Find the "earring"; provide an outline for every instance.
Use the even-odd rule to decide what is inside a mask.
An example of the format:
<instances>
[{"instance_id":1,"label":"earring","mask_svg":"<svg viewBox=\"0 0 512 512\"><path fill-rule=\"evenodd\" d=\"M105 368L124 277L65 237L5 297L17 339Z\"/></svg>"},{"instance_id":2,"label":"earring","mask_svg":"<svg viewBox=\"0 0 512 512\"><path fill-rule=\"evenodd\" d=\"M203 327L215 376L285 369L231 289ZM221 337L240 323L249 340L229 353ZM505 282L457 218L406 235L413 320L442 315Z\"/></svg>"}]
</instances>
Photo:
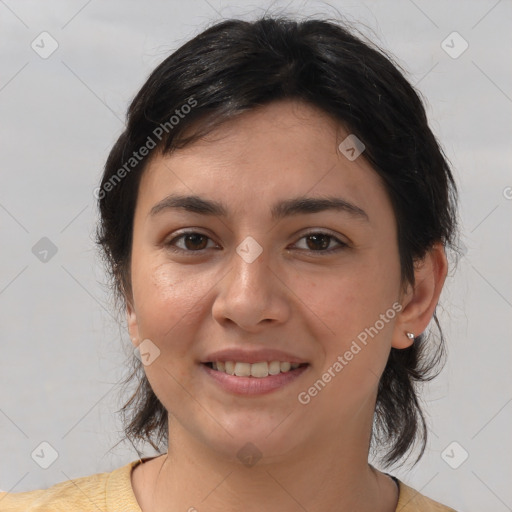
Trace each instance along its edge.
<instances>
[{"instance_id":1,"label":"earring","mask_svg":"<svg viewBox=\"0 0 512 512\"><path fill-rule=\"evenodd\" d=\"M408 332L405 333L408 338L412 340L416 337L415 336L414 333Z\"/></svg>"}]
</instances>

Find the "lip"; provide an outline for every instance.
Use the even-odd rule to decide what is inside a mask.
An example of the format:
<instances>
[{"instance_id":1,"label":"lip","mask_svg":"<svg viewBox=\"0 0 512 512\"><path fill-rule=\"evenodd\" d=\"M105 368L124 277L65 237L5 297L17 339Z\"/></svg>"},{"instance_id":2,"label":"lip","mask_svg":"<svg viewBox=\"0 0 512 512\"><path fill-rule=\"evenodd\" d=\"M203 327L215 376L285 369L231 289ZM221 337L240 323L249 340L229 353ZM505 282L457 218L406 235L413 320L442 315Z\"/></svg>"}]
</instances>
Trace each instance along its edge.
<instances>
[{"instance_id":1,"label":"lip","mask_svg":"<svg viewBox=\"0 0 512 512\"><path fill-rule=\"evenodd\" d=\"M206 363L220 361L224 362L229 361L251 363L278 361L303 364L309 362L305 360L284 351L271 349L250 350L232 349L225 349L223 350L214 352L206 356L201 362Z\"/></svg>"},{"instance_id":2,"label":"lip","mask_svg":"<svg viewBox=\"0 0 512 512\"><path fill-rule=\"evenodd\" d=\"M267 394L289 385L301 376L310 366L309 364L287 372L261 378L253 377L243 377L233 376L220 371L214 370L205 364L199 364L201 370L218 385L226 391L239 395L258 395Z\"/></svg>"}]
</instances>

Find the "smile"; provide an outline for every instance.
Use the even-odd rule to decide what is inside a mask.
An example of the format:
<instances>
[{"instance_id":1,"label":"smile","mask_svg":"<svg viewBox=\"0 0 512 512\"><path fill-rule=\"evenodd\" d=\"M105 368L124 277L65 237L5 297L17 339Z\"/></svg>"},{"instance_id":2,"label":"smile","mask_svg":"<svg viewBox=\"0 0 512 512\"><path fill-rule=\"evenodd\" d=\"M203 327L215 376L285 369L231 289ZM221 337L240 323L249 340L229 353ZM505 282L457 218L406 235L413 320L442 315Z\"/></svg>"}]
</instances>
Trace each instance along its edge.
<instances>
[{"instance_id":1,"label":"smile","mask_svg":"<svg viewBox=\"0 0 512 512\"><path fill-rule=\"evenodd\" d=\"M306 366L307 362L303 364L286 362L274 361L268 362L264 361L251 364L252 363L229 361L215 361L217 362L205 363L208 365L214 370L241 377L250 377L263 378L272 375L277 375L281 373L285 373L291 370L295 370L301 366Z\"/></svg>"},{"instance_id":2,"label":"smile","mask_svg":"<svg viewBox=\"0 0 512 512\"><path fill-rule=\"evenodd\" d=\"M273 361L269 362L248 363L227 361L223 362L218 362L202 363L199 365L207 375L217 385L225 391L236 394L243 395L256 395L269 393L284 388L300 377L303 373L307 371L310 365L306 363L301 364L297 363L292 364L288 362Z\"/></svg>"}]
</instances>

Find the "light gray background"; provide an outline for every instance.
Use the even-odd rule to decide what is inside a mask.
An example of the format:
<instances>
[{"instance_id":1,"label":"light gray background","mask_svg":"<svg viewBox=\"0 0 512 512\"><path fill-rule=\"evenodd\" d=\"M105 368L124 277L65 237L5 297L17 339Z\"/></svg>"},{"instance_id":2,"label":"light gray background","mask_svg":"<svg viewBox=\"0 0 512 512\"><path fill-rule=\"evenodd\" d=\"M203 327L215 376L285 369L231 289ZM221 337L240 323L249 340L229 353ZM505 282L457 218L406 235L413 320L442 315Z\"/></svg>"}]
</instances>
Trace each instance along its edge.
<instances>
[{"instance_id":1,"label":"light gray background","mask_svg":"<svg viewBox=\"0 0 512 512\"><path fill-rule=\"evenodd\" d=\"M1 378L0 403L0 488L15 492L46 487L63 480L111 470L138 457L128 442L111 449L120 439L121 424L114 413L122 404L117 383L124 373L132 345L126 332L118 329L111 315L103 270L95 255L93 236L97 214L93 194L109 149L120 133L126 107L149 73L166 55L217 19L241 16L251 20L270 6L273 12L321 14L336 17L338 11L351 20L364 22L374 33L361 29L398 59L409 72L409 78L427 98L430 123L452 163L461 194L462 239L467 251L454 275L451 271L441 298L441 316L448 344L449 362L439 378L423 389L431 433L427 454L411 472L407 467L391 472L426 495L464 511L512 511L510 422L512 414L511 357L512 298L511 245L512 176L510 171L512 122L512 74L510 64L512 44L512 5L510 0L457 1L453 2L416 0L349 2L269 2L204 0L178 1L29 1L0 0L0 77L1 161L0 216L1 238L0 265ZM59 458L45 471L36 464L30 454L45 440L58 451ZM43 30L49 32L60 46L48 59L41 58L30 46ZM455 30L470 44L467 50L455 60L440 45ZM468 453L468 459L454 470L440 456L454 440ZM42 237L48 237L59 251L44 264L31 250ZM461 457L461 448L456 448L451 458Z\"/></svg>"}]
</instances>

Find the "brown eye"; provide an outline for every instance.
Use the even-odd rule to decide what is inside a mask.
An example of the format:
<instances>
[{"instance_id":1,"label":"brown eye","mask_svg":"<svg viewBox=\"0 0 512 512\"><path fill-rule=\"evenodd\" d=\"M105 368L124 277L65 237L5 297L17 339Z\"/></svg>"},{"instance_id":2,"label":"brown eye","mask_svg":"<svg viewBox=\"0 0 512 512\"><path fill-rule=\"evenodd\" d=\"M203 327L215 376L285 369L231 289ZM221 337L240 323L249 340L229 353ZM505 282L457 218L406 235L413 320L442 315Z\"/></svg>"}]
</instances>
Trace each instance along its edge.
<instances>
[{"instance_id":1,"label":"brown eye","mask_svg":"<svg viewBox=\"0 0 512 512\"><path fill-rule=\"evenodd\" d=\"M200 250L205 248L207 244L207 237L200 234L195 233L193 234L189 234L184 236L184 242L187 249L194 250Z\"/></svg>"},{"instance_id":2,"label":"brown eye","mask_svg":"<svg viewBox=\"0 0 512 512\"><path fill-rule=\"evenodd\" d=\"M305 246L299 249L313 252L328 253L334 252L348 246L348 245L329 233L319 232L312 232L302 237L301 240L306 240ZM333 241L338 246L330 247Z\"/></svg>"},{"instance_id":3,"label":"brown eye","mask_svg":"<svg viewBox=\"0 0 512 512\"><path fill-rule=\"evenodd\" d=\"M327 249L330 243L332 237L328 235L322 234L314 234L306 236L308 247L313 250L320 249Z\"/></svg>"},{"instance_id":4,"label":"brown eye","mask_svg":"<svg viewBox=\"0 0 512 512\"><path fill-rule=\"evenodd\" d=\"M198 252L202 250L207 248L207 244L210 239L206 235L196 232L186 232L168 242L169 243L164 244L169 247L173 250L189 252ZM180 246L175 242L180 241L182 245Z\"/></svg>"}]
</instances>

